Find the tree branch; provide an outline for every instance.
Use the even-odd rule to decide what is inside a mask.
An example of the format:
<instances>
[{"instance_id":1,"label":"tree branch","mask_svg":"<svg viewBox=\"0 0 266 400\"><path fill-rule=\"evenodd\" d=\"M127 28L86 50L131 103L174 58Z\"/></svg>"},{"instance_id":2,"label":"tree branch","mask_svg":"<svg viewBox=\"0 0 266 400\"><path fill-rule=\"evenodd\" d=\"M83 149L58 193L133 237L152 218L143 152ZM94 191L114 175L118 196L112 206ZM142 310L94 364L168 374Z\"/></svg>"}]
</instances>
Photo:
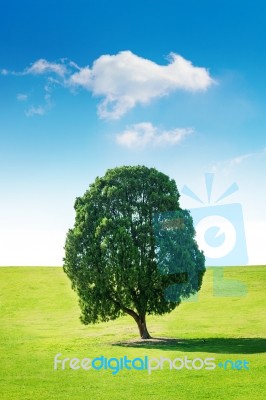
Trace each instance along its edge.
<instances>
[{"instance_id":1,"label":"tree branch","mask_svg":"<svg viewBox=\"0 0 266 400\"><path fill-rule=\"evenodd\" d=\"M139 320L139 316L135 311L130 309L126 307L118 301L111 297L111 300L120 307L122 311L123 311L134 318L136 322Z\"/></svg>"}]
</instances>

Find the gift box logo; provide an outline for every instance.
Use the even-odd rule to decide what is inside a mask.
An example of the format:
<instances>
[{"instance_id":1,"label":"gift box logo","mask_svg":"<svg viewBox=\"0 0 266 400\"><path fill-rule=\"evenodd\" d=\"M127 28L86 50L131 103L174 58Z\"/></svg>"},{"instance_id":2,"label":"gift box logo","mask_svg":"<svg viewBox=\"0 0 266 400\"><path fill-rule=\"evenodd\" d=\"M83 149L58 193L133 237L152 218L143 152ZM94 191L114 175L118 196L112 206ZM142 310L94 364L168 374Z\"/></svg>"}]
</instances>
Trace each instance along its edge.
<instances>
[{"instance_id":1,"label":"gift box logo","mask_svg":"<svg viewBox=\"0 0 266 400\"><path fill-rule=\"evenodd\" d=\"M210 173L205 173L205 184L208 202L207 205L185 184L181 192L203 205L201 207L189 209L193 220L195 229L197 234L196 238L199 246L204 252L206 261L206 266L230 266L247 265L248 259L245 233L243 215L241 204L235 203L221 205L220 202L232 194L239 190L237 184L233 183L219 198L212 202L212 194L214 174Z\"/></svg>"}]
</instances>

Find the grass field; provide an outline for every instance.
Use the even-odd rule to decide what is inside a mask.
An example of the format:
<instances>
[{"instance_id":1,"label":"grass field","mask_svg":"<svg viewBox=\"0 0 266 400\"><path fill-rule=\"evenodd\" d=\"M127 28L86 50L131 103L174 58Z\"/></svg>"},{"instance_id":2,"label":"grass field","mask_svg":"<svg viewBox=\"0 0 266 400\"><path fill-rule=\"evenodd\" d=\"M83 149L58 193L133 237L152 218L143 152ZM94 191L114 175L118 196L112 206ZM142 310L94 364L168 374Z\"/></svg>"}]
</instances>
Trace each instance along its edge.
<instances>
[{"instance_id":1,"label":"grass field","mask_svg":"<svg viewBox=\"0 0 266 400\"><path fill-rule=\"evenodd\" d=\"M76 295L70 288L70 283L61 268L0 268L0 400L18 400L116 399L152 399L156 400L171 399L237 399L254 399L258 400L266 398L265 381L266 322L265 307L266 292L265 287L266 267L260 267L235 267L220 269L208 269L197 301L183 303L180 307L170 314L162 317L148 317L148 327L152 337L167 337L179 340L147 344L128 341L138 337L137 327L131 317L125 317L116 321L90 326L82 326L79 321L79 312ZM165 369L153 371L149 376L148 371L124 370L113 376L110 370L93 371L95 370L54 370L54 356L59 353L64 357L92 358L102 355L106 357L167 357L172 359L186 355L189 359L212 357L218 362L223 362L228 359L237 360L248 360L249 370L223 369L218 367L213 370L189 370L185 368L178 370L169 370L166 364ZM227 281L221 281L222 272Z\"/></svg>"}]
</instances>

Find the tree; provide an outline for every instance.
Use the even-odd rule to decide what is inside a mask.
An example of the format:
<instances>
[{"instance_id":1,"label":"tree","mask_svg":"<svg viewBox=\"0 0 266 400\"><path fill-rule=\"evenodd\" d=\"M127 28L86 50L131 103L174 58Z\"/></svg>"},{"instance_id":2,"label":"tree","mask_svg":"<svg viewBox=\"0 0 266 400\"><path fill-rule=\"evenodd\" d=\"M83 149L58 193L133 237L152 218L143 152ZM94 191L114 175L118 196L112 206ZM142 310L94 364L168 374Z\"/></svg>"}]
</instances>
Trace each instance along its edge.
<instances>
[{"instance_id":1,"label":"tree","mask_svg":"<svg viewBox=\"0 0 266 400\"><path fill-rule=\"evenodd\" d=\"M78 293L81 312L81 321L85 324L113 320L124 314L128 314L133 317L137 324L141 338L145 339L150 337L146 324L146 314L162 315L171 311L180 304L182 299L196 293L200 289L205 269L205 259L194 238L195 234L192 218L188 211L179 208L179 195L175 181L155 169L142 166L125 166L108 170L103 178L98 177L82 197L77 198L75 203L76 217L74 227L68 231L65 247L64 270L72 282L72 288Z\"/></svg>"}]
</instances>

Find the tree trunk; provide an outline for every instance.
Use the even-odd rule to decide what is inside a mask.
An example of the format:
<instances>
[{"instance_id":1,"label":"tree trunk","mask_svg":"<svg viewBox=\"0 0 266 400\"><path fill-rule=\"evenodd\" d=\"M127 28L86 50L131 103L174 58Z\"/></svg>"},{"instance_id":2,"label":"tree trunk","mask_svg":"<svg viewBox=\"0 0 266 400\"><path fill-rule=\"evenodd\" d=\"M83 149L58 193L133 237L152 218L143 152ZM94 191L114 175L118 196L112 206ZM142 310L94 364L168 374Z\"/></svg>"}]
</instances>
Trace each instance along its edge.
<instances>
[{"instance_id":1,"label":"tree trunk","mask_svg":"<svg viewBox=\"0 0 266 400\"><path fill-rule=\"evenodd\" d=\"M148 331L146 324L146 320L145 316L141 317L141 315L136 321L138 325L140 335L141 339L150 339L151 337Z\"/></svg>"},{"instance_id":2,"label":"tree trunk","mask_svg":"<svg viewBox=\"0 0 266 400\"><path fill-rule=\"evenodd\" d=\"M128 308L124 306L119 302L113 299L114 303L119 305L124 312L133 317L136 322L138 326L141 339L151 339L151 337L148 331L146 324L146 319L145 315L138 315L135 311Z\"/></svg>"}]
</instances>

